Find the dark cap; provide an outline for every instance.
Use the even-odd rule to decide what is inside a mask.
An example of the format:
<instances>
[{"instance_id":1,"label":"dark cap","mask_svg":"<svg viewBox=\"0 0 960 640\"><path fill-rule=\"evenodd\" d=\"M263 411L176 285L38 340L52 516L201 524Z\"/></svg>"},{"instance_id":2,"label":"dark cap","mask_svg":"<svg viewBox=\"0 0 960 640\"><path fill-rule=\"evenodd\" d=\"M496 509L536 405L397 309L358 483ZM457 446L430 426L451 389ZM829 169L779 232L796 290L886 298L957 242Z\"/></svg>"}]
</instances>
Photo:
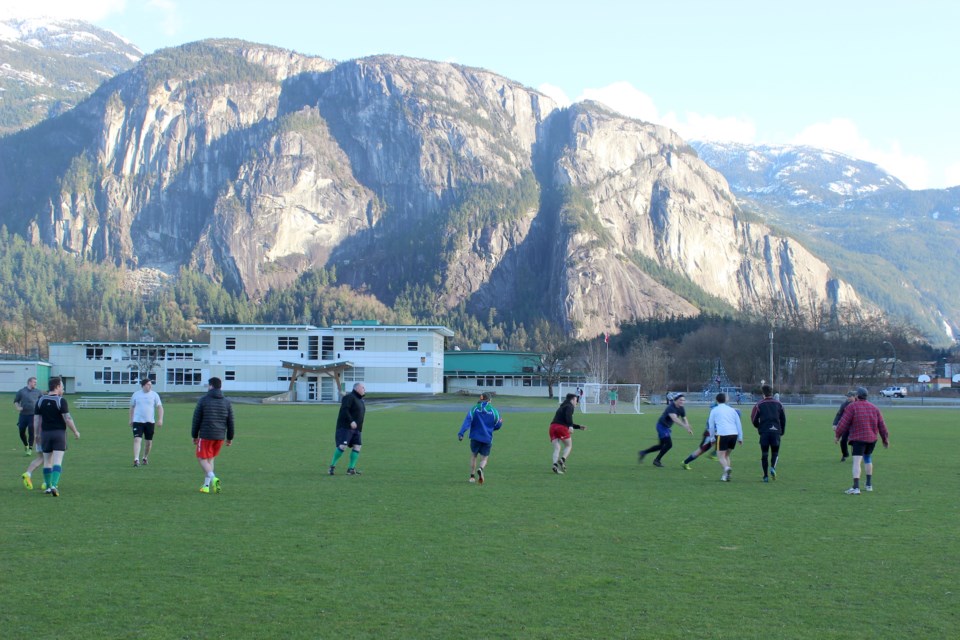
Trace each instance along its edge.
<instances>
[{"instance_id":1,"label":"dark cap","mask_svg":"<svg viewBox=\"0 0 960 640\"><path fill-rule=\"evenodd\" d=\"M489 401L491 397L489 393L487 392L484 392L480 393L480 400L483 401Z\"/></svg>"},{"instance_id":2,"label":"dark cap","mask_svg":"<svg viewBox=\"0 0 960 640\"><path fill-rule=\"evenodd\" d=\"M857 398L865 399L868 395L868 392L866 388L862 387L858 387L856 391L856 394Z\"/></svg>"},{"instance_id":3,"label":"dark cap","mask_svg":"<svg viewBox=\"0 0 960 640\"><path fill-rule=\"evenodd\" d=\"M851 390L846 393L846 397L854 397L856 396L856 392L852 390Z\"/></svg>"}]
</instances>

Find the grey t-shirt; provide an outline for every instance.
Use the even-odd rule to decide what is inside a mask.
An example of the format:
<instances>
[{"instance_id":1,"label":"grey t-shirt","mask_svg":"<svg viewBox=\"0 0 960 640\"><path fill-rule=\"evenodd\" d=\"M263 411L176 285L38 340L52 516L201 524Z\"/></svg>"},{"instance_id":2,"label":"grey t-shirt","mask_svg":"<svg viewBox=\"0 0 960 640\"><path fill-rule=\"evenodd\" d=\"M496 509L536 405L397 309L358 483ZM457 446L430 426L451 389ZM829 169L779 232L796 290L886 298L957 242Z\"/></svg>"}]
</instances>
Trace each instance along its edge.
<instances>
[{"instance_id":1,"label":"grey t-shirt","mask_svg":"<svg viewBox=\"0 0 960 640\"><path fill-rule=\"evenodd\" d=\"M25 386L18 391L14 399L14 403L19 403L21 407L21 415L34 415L37 403L43 394L38 388L30 389Z\"/></svg>"}]
</instances>

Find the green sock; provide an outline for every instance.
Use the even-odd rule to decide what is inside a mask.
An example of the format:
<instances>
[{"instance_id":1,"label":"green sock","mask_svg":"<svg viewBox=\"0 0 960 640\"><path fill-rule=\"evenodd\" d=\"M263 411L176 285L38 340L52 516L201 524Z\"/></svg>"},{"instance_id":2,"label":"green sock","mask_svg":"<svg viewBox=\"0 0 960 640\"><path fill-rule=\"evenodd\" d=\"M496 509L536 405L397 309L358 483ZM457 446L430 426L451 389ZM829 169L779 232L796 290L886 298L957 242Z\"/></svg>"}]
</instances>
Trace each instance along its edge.
<instances>
[{"instance_id":1,"label":"green sock","mask_svg":"<svg viewBox=\"0 0 960 640\"><path fill-rule=\"evenodd\" d=\"M359 452L353 449L350 454L349 463L348 468L351 469L355 468L359 454Z\"/></svg>"},{"instance_id":2,"label":"green sock","mask_svg":"<svg viewBox=\"0 0 960 640\"><path fill-rule=\"evenodd\" d=\"M337 447L334 454L332 459L331 466L335 466L343 454L343 450Z\"/></svg>"},{"instance_id":3,"label":"green sock","mask_svg":"<svg viewBox=\"0 0 960 640\"><path fill-rule=\"evenodd\" d=\"M61 475L62 469L61 465L53 465L51 472L51 480L48 486L52 486L57 487L59 484L59 480Z\"/></svg>"},{"instance_id":4,"label":"green sock","mask_svg":"<svg viewBox=\"0 0 960 640\"><path fill-rule=\"evenodd\" d=\"M51 478L52 472L52 467L43 467L43 473L44 481L48 487L52 486Z\"/></svg>"}]
</instances>

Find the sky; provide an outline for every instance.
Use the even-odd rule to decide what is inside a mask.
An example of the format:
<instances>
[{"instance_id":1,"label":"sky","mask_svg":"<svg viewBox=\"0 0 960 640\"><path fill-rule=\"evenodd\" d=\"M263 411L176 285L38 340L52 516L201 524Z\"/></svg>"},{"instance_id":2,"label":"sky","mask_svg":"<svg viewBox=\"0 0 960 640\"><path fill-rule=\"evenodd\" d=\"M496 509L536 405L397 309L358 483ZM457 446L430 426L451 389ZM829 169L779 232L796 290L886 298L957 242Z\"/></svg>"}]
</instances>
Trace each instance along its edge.
<instances>
[{"instance_id":1,"label":"sky","mask_svg":"<svg viewBox=\"0 0 960 640\"><path fill-rule=\"evenodd\" d=\"M669 126L685 138L760 144L807 144L875 162L914 189L960 186L960 83L957 79L960 60L960 2L941 0L606 0L537 2L517 0L363 0L2 0L0 18L39 16L82 19L116 32L146 52L212 37L231 37L273 45L338 61L378 54L394 54L481 67L548 94L564 105L584 99L598 100L628 116Z\"/></svg>"}]
</instances>

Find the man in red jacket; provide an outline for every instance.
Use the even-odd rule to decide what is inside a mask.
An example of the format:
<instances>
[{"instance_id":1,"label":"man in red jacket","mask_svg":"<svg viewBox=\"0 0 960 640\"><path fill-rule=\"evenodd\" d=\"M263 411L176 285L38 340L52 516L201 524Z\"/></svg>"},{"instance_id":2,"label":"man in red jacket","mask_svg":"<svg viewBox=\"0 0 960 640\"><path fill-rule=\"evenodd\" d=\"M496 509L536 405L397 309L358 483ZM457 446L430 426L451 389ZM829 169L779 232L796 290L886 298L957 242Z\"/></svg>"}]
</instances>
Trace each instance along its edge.
<instances>
[{"instance_id":1,"label":"man in red jacket","mask_svg":"<svg viewBox=\"0 0 960 640\"><path fill-rule=\"evenodd\" d=\"M873 469L872 456L878 437L882 440L884 448L889 447L889 434L879 409L867 400L868 391L860 386L856 391L856 400L846 408L837 426L835 438L835 444L839 442L844 435L849 433L849 444L853 458L853 486L844 493L851 495L861 494L859 482L861 470L861 458L863 461L866 473L866 481L865 490L869 492L873 490L872 481Z\"/></svg>"}]
</instances>

